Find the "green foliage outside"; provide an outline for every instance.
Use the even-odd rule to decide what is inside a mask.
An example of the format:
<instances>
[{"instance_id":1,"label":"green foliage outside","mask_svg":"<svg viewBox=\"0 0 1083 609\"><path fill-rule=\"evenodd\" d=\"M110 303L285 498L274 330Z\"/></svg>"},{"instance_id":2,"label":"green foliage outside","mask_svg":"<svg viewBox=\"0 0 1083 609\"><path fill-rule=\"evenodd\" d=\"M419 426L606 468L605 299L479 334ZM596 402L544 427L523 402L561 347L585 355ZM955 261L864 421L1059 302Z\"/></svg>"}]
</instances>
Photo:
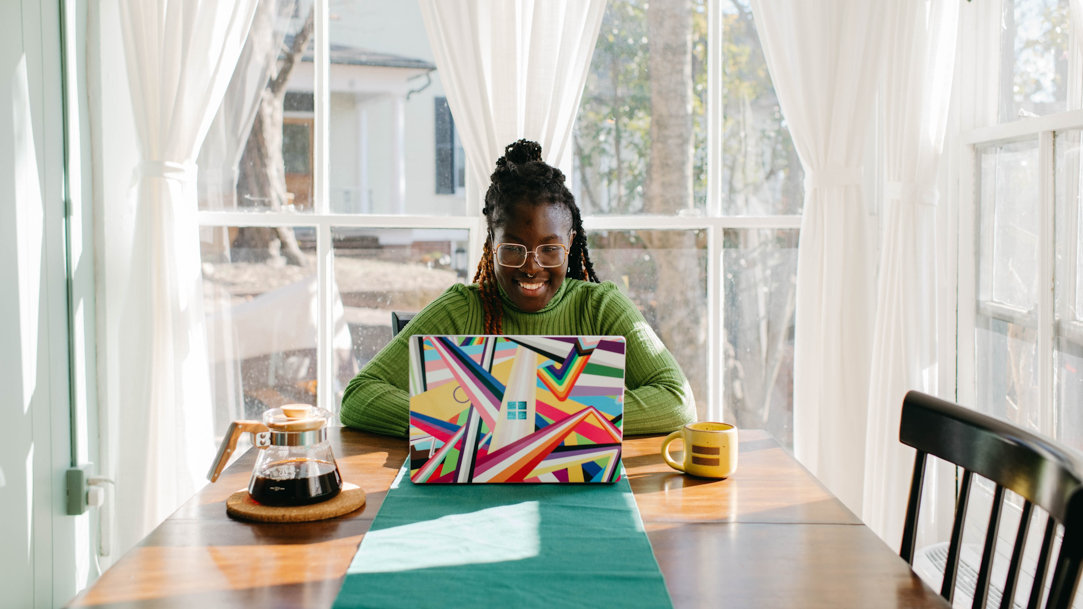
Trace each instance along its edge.
<instances>
[{"instance_id":1,"label":"green foliage outside","mask_svg":"<svg viewBox=\"0 0 1083 609\"><path fill-rule=\"evenodd\" d=\"M800 164L779 109L747 2L722 2L722 40L709 42L707 1L688 0L684 19L691 19L690 55L673 62L672 69L690 71L691 105L682 109L688 93L657 91L650 70L650 51L661 46L649 38L649 19L659 19L659 12L644 0L611 0L602 23L575 130L575 180L579 202L585 214L620 215L646 213L707 214L708 167L708 49L715 42L722 65L721 151L715 156L721 181L723 215L800 214L803 192ZM790 434L792 402L792 324L797 230L725 230L724 243L723 311L725 331L723 384L725 414L744 424L768 428L786 443ZM684 368L700 401L710 373L704 363L707 328L706 273L707 260L705 231L600 231L590 236L602 278L621 282ZM688 154L651 141L651 117L666 114L672 122L674 110L690 113L692 161L689 201L648 202L652 160ZM657 27L652 31L671 36L675 30ZM670 38L663 45L687 42Z\"/></svg>"}]
</instances>

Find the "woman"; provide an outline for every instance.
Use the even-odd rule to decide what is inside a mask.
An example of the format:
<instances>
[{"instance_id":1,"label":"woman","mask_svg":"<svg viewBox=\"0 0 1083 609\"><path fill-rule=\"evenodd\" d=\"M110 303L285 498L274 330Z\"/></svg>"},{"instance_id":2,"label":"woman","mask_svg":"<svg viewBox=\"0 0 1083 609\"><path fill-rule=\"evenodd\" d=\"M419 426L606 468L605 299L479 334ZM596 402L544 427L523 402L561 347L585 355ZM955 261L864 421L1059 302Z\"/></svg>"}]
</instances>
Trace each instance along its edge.
<instances>
[{"instance_id":1,"label":"woman","mask_svg":"<svg viewBox=\"0 0 1083 609\"><path fill-rule=\"evenodd\" d=\"M499 334L524 335L622 335L627 340L624 434L668 432L696 419L692 391L677 363L629 299L611 282L600 283L594 272L578 208L560 170L543 162L539 144L521 139L507 147L491 177L483 211L489 231L473 285L456 284L422 310L345 388L340 418L345 425L378 433L405 437L408 432L408 336L432 334L455 335Z\"/></svg>"}]
</instances>

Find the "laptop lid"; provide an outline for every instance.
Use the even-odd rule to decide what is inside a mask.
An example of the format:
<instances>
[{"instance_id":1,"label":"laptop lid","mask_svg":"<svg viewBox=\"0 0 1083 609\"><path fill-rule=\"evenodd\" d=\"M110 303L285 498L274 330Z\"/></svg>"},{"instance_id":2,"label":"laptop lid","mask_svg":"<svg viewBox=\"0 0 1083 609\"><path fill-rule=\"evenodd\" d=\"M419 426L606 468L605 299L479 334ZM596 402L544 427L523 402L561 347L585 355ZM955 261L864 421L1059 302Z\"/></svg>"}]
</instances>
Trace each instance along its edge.
<instances>
[{"instance_id":1,"label":"laptop lid","mask_svg":"<svg viewBox=\"0 0 1083 609\"><path fill-rule=\"evenodd\" d=\"M620 462L624 397L625 339L619 336L415 336L410 338L410 478L416 483L606 483L618 481L624 472Z\"/></svg>"}]
</instances>

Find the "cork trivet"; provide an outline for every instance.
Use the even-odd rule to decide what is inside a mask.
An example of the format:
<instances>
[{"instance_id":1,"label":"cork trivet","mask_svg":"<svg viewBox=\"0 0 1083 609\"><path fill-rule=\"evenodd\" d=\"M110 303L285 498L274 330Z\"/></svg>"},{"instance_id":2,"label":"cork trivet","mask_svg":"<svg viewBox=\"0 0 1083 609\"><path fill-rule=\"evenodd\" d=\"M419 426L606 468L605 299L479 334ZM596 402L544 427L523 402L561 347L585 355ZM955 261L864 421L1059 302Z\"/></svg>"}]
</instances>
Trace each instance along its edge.
<instances>
[{"instance_id":1,"label":"cork trivet","mask_svg":"<svg viewBox=\"0 0 1083 609\"><path fill-rule=\"evenodd\" d=\"M340 493L329 500L314 504L302 506L278 507L262 505L252 499L247 490L241 490L232 494L226 501L227 514L238 519L262 522L273 522L277 523L317 521L332 518L349 513L363 506L366 500L365 492L356 485L344 482Z\"/></svg>"}]
</instances>

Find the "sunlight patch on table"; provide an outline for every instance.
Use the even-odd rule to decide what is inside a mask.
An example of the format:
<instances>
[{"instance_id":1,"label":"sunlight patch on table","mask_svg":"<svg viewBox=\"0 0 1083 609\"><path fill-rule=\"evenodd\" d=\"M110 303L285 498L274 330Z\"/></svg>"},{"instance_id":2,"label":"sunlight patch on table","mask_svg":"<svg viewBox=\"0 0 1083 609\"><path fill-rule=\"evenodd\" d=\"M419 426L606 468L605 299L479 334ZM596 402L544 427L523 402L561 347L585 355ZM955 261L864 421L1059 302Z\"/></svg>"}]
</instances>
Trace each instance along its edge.
<instances>
[{"instance_id":1,"label":"sunlight patch on table","mask_svg":"<svg viewBox=\"0 0 1083 609\"><path fill-rule=\"evenodd\" d=\"M530 501L517 504L493 507L469 513L448 515L436 519L368 532L349 569L348 574L396 572L457 565L493 563L527 559L538 555L540 550L540 514L538 501Z\"/></svg>"}]
</instances>

